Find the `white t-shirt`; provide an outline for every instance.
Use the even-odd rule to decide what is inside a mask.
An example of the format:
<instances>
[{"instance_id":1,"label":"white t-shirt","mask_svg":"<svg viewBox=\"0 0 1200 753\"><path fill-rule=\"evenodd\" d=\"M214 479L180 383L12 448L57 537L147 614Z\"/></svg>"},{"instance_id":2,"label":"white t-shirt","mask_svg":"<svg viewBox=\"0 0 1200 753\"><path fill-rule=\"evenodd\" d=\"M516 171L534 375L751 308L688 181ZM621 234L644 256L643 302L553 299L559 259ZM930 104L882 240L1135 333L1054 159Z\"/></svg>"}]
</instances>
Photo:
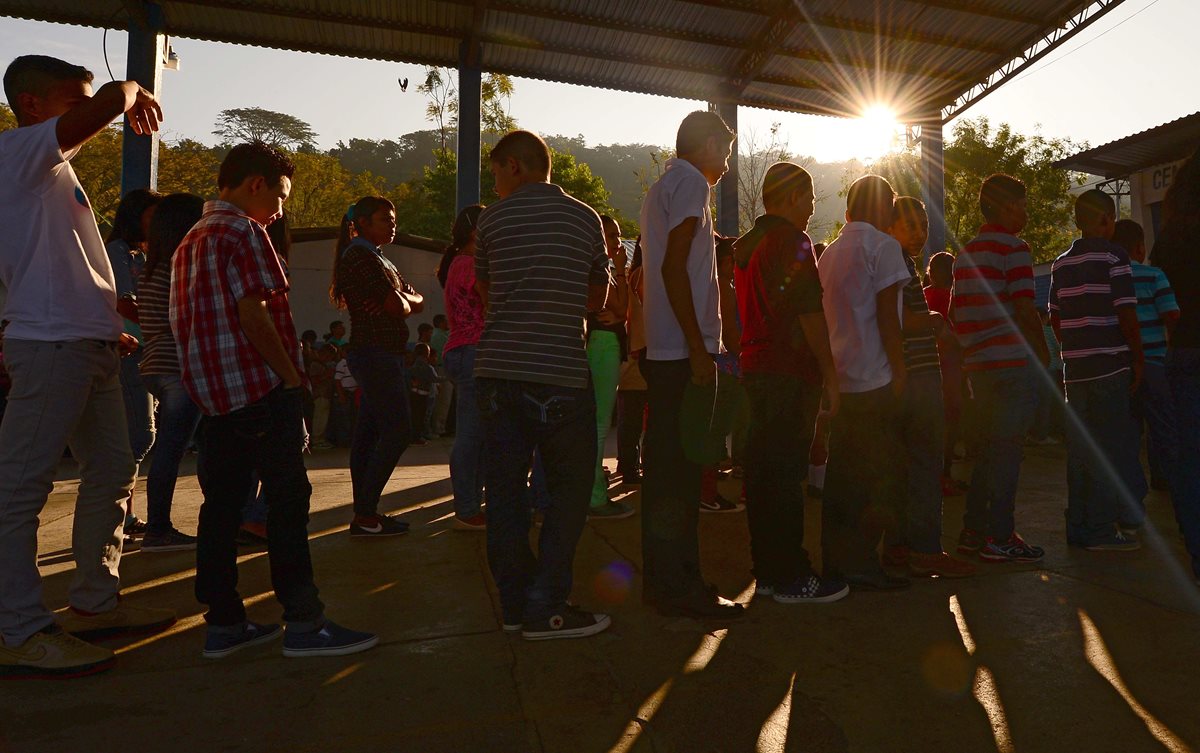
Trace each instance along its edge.
<instances>
[{"instance_id":1,"label":"white t-shirt","mask_svg":"<svg viewBox=\"0 0 1200 753\"><path fill-rule=\"evenodd\" d=\"M352 375L348 366L348 361L344 358L337 363L335 368L334 377L343 389L349 391L354 391L358 386L357 382Z\"/></svg>"},{"instance_id":2,"label":"white t-shirt","mask_svg":"<svg viewBox=\"0 0 1200 753\"><path fill-rule=\"evenodd\" d=\"M697 227L688 258L687 267L697 319L708 352L715 354L722 352L719 295L713 224L710 208L711 189L705 177L689 162L676 158L668 161L663 175L649 190L643 203L640 218L641 223L644 278L643 319L648 360L679 360L688 358L688 345L667 297L662 276L662 266L665 256L669 232L688 218L698 218Z\"/></svg>"},{"instance_id":3,"label":"white t-shirt","mask_svg":"<svg viewBox=\"0 0 1200 753\"><path fill-rule=\"evenodd\" d=\"M15 339L59 342L89 339L116 341L123 330L123 322L116 310L117 298L113 271L87 197L68 162L79 149L64 154L57 143L56 118L37 125L0 132L0 232L0 281L8 290L1 318L10 320L4 336Z\"/></svg>"},{"instance_id":4,"label":"white t-shirt","mask_svg":"<svg viewBox=\"0 0 1200 753\"><path fill-rule=\"evenodd\" d=\"M818 272L824 293L823 302L833 356L838 374L841 393L866 392L884 387L892 381L892 373L878 328L876 298L878 293L899 282L907 282L911 277L898 241L866 222L852 222L844 226L836 240L828 246L818 261ZM897 295L897 311L901 314L902 296Z\"/></svg>"}]
</instances>

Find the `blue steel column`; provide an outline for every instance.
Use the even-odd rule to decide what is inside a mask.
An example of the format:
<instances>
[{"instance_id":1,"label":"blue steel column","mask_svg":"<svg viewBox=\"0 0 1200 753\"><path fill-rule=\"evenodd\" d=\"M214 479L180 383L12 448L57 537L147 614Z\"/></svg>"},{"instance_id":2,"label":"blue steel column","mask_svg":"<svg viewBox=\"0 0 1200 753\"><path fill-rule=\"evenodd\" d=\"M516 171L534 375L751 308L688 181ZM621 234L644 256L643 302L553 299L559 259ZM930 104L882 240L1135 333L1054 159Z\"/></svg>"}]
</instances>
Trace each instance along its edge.
<instances>
[{"instance_id":1,"label":"blue steel column","mask_svg":"<svg viewBox=\"0 0 1200 753\"><path fill-rule=\"evenodd\" d=\"M738 148L736 140L729 161L729 170L717 186L717 215L716 229L722 236L739 236ZM736 133L738 113L736 103L723 102L710 104L710 110L719 114L732 131Z\"/></svg>"},{"instance_id":2,"label":"blue steel column","mask_svg":"<svg viewBox=\"0 0 1200 753\"><path fill-rule=\"evenodd\" d=\"M922 187L923 197L929 218L929 234L924 253L926 263L932 254L946 250L945 197L944 188L944 158L943 127L940 121L922 123L920 138L922 173Z\"/></svg>"},{"instance_id":3,"label":"blue steel column","mask_svg":"<svg viewBox=\"0 0 1200 753\"><path fill-rule=\"evenodd\" d=\"M128 43L127 79L136 81L142 86L153 93L156 99L160 97L165 38L161 31L163 23L161 9L157 4L145 4L147 25L132 20L128 26ZM123 131L121 192L123 197L128 191L139 188L157 189L158 169L159 135L140 136L134 133L126 120Z\"/></svg>"},{"instance_id":4,"label":"blue steel column","mask_svg":"<svg viewBox=\"0 0 1200 753\"><path fill-rule=\"evenodd\" d=\"M457 212L480 201L481 98L481 85L482 73L479 63L480 56L478 46L464 43L460 51L459 80L458 85L459 103L457 143Z\"/></svg>"}]
</instances>

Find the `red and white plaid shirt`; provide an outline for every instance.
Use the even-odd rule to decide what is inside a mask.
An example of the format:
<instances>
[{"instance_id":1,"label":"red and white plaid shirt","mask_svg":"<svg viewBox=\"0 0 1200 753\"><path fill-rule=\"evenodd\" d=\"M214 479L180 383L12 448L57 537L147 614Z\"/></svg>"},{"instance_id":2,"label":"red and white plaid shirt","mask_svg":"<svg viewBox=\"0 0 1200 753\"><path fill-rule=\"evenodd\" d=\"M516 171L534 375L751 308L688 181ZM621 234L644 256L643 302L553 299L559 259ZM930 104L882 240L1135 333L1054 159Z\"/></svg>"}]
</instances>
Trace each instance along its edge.
<instances>
[{"instance_id":1,"label":"red and white plaid shirt","mask_svg":"<svg viewBox=\"0 0 1200 753\"><path fill-rule=\"evenodd\" d=\"M219 200L206 202L202 218L184 238L173 257L170 299L170 322L178 346L182 381L192 397L207 415L224 415L259 401L282 381L252 345L239 323L238 300L255 295L264 298L270 316L300 375L305 371L287 296L288 282L280 259L275 252L263 226L232 204Z\"/></svg>"}]
</instances>

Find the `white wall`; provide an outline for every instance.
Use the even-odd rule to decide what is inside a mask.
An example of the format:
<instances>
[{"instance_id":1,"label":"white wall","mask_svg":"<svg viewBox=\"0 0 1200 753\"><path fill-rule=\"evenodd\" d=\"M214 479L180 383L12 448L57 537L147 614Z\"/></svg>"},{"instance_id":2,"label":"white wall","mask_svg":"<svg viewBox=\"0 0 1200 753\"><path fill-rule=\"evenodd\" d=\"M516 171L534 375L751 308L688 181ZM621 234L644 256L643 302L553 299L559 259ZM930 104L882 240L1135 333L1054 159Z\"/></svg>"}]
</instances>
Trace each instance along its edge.
<instances>
[{"instance_id":1,"label":"white wall","mask_svg":"<svg viewBox=\"0 0 1200 753\"><path fill-rule=\"evenodd\" d=\"M290 255L290 299L296 328L301 332L311 328L321 336L325 334L331 321L341 319L349 326L348 312L335 309L329 302L328 293L332 267L334 240L320 240L293 244ZM409 320L412 337L415 341L417 325L422 322L431 322L435 314L444 313L444 300L436 276L436 270L442 255L433 252L390 244L384 250L386 255L398 268L405 279L426 298L425 311Z\"/></svg>"}]
</instances>

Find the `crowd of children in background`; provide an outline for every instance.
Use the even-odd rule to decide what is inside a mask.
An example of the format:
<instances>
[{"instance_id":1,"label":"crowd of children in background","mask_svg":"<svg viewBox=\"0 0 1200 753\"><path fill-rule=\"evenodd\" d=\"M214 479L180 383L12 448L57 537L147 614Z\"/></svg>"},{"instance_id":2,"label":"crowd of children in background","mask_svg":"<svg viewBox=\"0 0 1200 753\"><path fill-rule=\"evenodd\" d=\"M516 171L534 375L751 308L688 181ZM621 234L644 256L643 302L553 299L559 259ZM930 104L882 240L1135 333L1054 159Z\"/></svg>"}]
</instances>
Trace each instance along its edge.
<instances>
[{"instance_id":1,"label":"crowd of children in background","mask_svg":"<svg viewBox=\"0 0 1200 753\"><path fill-rule=\"evenodd\" d=\"M11 64L3 82L21 127L0 135L0 163L12 180L0 187L0 272L9 291L0 376L0 530L0 674L69 677L111 667L114 654L83 639L166 629L174 613L118 599L118 566L125 536L143 536L143 551L196 550L196 596L209 607L203 656L214 659L282 636L285 656L341 655L372 648L378 636L341 627L324 616L308 551L306 448L350 447L353 539L400 536L410 524L380 510L380 496L407 447L452 434L453 527L484 532L505 629L531 640L584 637L607 629L612 619L570 602L574 552L586 521L641 517L643 602L665 615L735 621L745 610L706 583L700 561L698 514L746 512L756 595L787 604L832 603L857 590L903 590L914 576L967 577L982 563L1038 562L1045 552L1017 533L1016 503L1023 444L1067 441L1066 543L1089 551L1127 551L1140 548L1148 487L1139 456L1147 425L1152 484L1169 489L1194 571L1200 575L1200 282L1189 256L1200 237L1200 165L1193 159L1176 176L1154 267L1147 265L1143 232L1098 189L1074 199L1080 238L1054 261L1047 309L1036 307L1032 253L1020 235L1028 219L1025 185L1009 175L991 175L979 189L984 226L956 255L938 251L923 265L930 219L922 202L870 174L848 186L845 224L826 248L806 235L817 192L809 172L788 161L770 166L760 187L765 212L736 240L714 233L711 190L725 175L736 136L715 112L692 112L679 127L675 154L645 197L631 259L614 218L601 216L551 182L549 149L536 134L516 130L497 141L488 158L499 202L460 211L438 273L447 312L409 331L427 303L382 251L396 234L395 208L385 197L365 196L347 210L336 245L329 299L350 318L297 335L288 298L286 202L295 168L284 153L258 142L233 147L220 167L217 200L134 190L123 199L106 246L69 163L81 146L122 112L140 134L155 131L162 113L152 95L131 81L106 84L92 96L90 72L51 57L25 56ZM36 565L37 522L57 462L69 444L82 473L73 543L79 572L61 621L45 608ZM235 588L238 531L265 537L286 627L249 621ZM204 498L196 537L174 528L169 513L181 457L194 440ZM805 551L805 481L820 500L820 563ZM943 550L943 497L966 494L954 555ZM153 446L144 523L131 508L137 467ZM722 498L716 481L726 474L745 477L740 500ZM615 416L618 448L615 474L603 465L605 442ZM968 484L951 476L961 443L974 462ZM640 508L610 495L616 483L640 491ZM71 397L44 411L46 390ZM529 542L535 516L541 525L536 553Z\"/></svg>"}]
</instances>

